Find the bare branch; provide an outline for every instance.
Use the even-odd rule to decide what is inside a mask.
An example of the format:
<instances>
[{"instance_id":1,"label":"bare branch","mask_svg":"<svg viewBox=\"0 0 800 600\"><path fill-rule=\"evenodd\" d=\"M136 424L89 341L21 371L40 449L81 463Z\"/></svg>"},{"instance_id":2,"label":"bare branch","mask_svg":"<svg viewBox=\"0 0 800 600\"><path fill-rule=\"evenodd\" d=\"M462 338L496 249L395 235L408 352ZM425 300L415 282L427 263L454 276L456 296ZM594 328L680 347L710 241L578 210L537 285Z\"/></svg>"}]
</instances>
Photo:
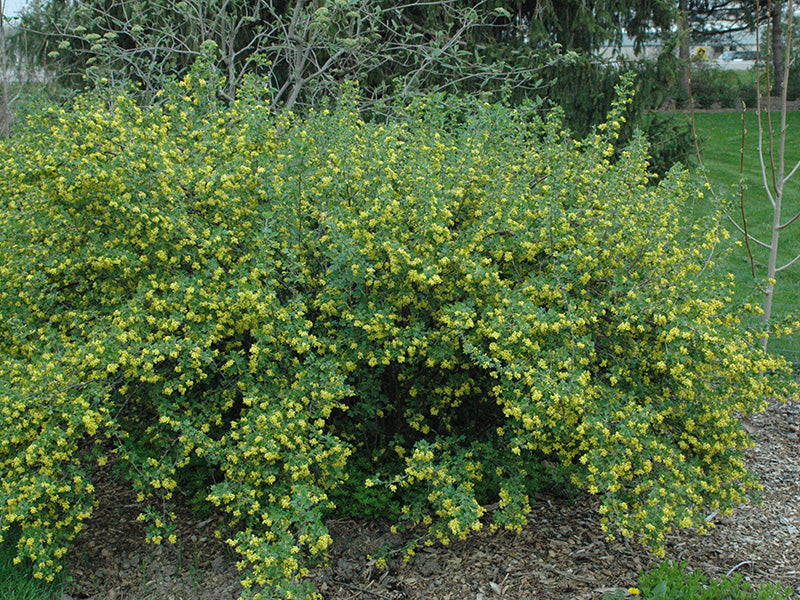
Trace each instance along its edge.
<instances>
[{"instance_id":1,"label":"bare branch","mask_svg":"<svg viewBox=\"0 0 800 600\"><path fill-rule=\"evenodd\" d=\"M764 143L763 138L762 109L760 105L757 111L758 129L759 127L758 151L763 185L766 195L774 209L776 206L776 201L771 188L768 178L768 171L764 157L763 148ZM771 119L769 116L769 111L767 111L768 117L768 126L770 130L769 139L770 137L769 150L770 161L772 164L773 149L771 127ZM775 170L773 165L769 172L773 173L773 179Z\"/></svg>"},{"instance_id":2,"label":"bare branch","mask_svg":"<svg viewBox=\"0 0 800 600\"><path fill-rule=\"evenodd\" d=\"M726 215L730 223L734 225L738 231L744 235L746 235L749 240L764 248L769 249L771 246L748 233L745 232L744 228L729 215L726 212Z\"/></svg>"},{"instance_id":3,"label":"bare branch","mask_svg":"<svg viewBox=\"0 0 800 600\"><path fill-rule=\"evenodd\" d=\"M778 273L790 267L796 262L800 259L800 254L796 255L792 260L780 267L776 268L776 273Z\"/></svg>"},{"instance_id":4,"label":"bare branch","mask_svg":"<svg viewBox=\"0 0 800 600\"><path fill-rule=\"evenodd\" d=\"M784 179L784 183L788 182L795 174L800 168L800 161L798 161L791 170L788 175L786 175Z\"/></svg>"},{"instance_id":5,"label":"bare branch","mask_svg":"<svg viewBox=\"0 0 800 600\"><path fill-rule=\"evenodd\" d=\"M794 223L799 217L800 219L800 212L799 212L793 216L790 220L783 224L778 227L778 230L782 230L788 227Z\"/></svg>"},{"instance_id":6,"label":"bare branch","mask_svg":"<svg viewBox=\"0 0 800 600\"><path fill-rule=\"evenodd\" d=\"M742 220L742 229L744 233L745 244L749 259L749 263L751 268L751 273L754 279L756 278L754 258L750 246L750 237L747 231L747 221L744 202L744 187L741 182L741 178L743 177L744 169L745 142L746 136L746 122L745 117L746 113L742 109L741 120L741 137L740 160L740 208Z\"/></svg>"}]
</instances>

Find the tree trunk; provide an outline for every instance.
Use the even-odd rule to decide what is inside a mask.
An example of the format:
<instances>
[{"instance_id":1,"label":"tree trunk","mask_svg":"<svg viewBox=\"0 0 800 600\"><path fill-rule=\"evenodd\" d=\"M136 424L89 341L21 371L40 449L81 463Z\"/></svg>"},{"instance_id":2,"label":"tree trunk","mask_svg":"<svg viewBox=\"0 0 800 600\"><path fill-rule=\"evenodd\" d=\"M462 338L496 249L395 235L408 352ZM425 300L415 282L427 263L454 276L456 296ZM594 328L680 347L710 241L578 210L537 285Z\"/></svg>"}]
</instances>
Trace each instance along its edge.
<instances>
[{"instance_id":1,"label":"tree trunk","mask_svg":"<svg viewBox=\"0 0 800 600\"><path fill-rule=\"evenodd\" d=\"M681 95L678 103L688 102L690 97L691 78L690 49L690 39L688 17L688 0L679 0L678 26L679 44L680 73L679 80Z\"/></svg>"},{"instance_id":2,"label":"tree trunk","mask_svg":"<svg viewBox=\"0 0 800 600\"><path fill-rule=\"evenodd\" d=\"M782 214L785 185L800 166L800 162L786 176L787 111L787 97L785 83L788 79L791 51L794 7L794 0L788 0L788 18L786 32L786 49L780 47L776 49L774 45L776 38L774 32L780 28L780 9L776 15L774 11L776 3L770 5L771 18L773 23L773 35L771 40L774 57L780 57L780 72L776 65L775 81L779 90L780 130L777 152L775 156L770 133L769 154L770 173L763 157L763 129L760 111L758 116L759 124L759 149L761 156L761 166L764 186L773 208L772 231L767 269L767 284L764 295L763 312L764 335L761 339L762 346L766 351L768 343L768 329L772 316L776 279L779 273L800 259L800 254L782 266L778 266L778 253L781 231L800 218L800 212L782 224ZM782 34L777 39L782 40Z\"/></svg>"},{"instance_id":3,"label":"tree trunk","mask_svg":"<svg viewBox=\"0 0 800 600\"><path fill-rule=\"evenodd\" d=\"M774 76L773 84L772 95L776 97L781 97L783 86L785 53L782 17L782 0L772 0L770 7L771 35L770 41L771 47L772 64Z\"/></svg>"},{"instance_id":4,"label":"tree trunk","mask_svg":"<svg viewBox=\"0 0 800 600\"><path fill-rule=\"evenodd\" d=\"M0 98L0 136L5 137L10 137L11 128L11 124L13 116L11 112L8 88L8 62L7 57L5 21L4 16L5 6L5 2L0 1L0 70L2 70L0 85L1 89Z\"/></svg>"}]
</instances>

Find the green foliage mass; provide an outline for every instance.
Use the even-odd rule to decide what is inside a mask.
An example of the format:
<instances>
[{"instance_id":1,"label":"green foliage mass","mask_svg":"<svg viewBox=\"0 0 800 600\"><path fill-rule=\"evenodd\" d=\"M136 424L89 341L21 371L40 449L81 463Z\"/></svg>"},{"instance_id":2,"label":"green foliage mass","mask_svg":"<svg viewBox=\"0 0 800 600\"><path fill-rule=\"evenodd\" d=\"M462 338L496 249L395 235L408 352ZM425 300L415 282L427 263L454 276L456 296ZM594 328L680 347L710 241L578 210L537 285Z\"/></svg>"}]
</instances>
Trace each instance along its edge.
<instances>
[{"instance_id":1,"label":"green foliage mass","mask_svg":"<svg viewBox=\"0 0 800 600\"><path fill-rule=\"evenodd\" d=\"M735 415L761 409L765 397L788 394L772 376L786 368L743 333L730 298L731 280L713 268L721 231L714 222L689 224L683 217L700 192L677 170L654 186L642 140L614 148L629 95L623 90L606 123L581 142L564 133L557 114L543 120L532 112L467 101L452 109L436 95L406 105L403 117L387 124L363 122L350 99L305 117L275 116L254 98L219 105L208 81L195 71L146 109L126 97L83 97L69 110L51 108L17 137L0 145L0 428L0 520L3 532L19 526L18 555L32 561L39 576L51 578L93 507L92 465L112 460L130 474L155 543L173 539L168 503L185 473L212 472L205 498L228 513L235 526L229 543L241 554L245 585L258 597L303 597L303 576L331 541L323 522L339 489L385 489L395 504L399 523L428 525L431 538L447 542L483 525L522 528L529 505L529 485L547 459L576 487L596 496L606 529L660 547L670 527L707 527L704 510L728 510L758 486L743 464L742 450L751 444ZM486 516L487 502L500 506Z\"/></svg>"},{"instance_id":2,"label":"green foliage mass","mask_svg":"<svg viewBox=\"0 0 800 600\"><path fill-rule=\"evenodd\" d=\"M619 600L623 598L640 597L644 600L782 600L793 598L791 587L772 584L754 586L747 582L737 573L723 577L709 580L702 572L688 572L686 563L669 563L665 562L650 571L640 575L638 588L631 589L627 595L622 592L604 596L604 600Z\"/></svg>"}]
</instances>

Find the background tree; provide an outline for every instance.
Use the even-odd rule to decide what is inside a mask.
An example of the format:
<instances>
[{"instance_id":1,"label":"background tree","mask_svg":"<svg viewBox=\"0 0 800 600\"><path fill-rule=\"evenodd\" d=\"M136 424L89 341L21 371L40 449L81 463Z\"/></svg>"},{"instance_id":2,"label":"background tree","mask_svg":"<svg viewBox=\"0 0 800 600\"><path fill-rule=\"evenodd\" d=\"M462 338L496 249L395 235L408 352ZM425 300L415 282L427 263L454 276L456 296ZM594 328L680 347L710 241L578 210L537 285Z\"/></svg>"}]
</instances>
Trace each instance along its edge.
<instances>
[{"instance_id":1,"label":"background tree","mask_svg":"<svg viewBox=\"0 0 800 600\"><path fill-rule=\"evenodd\" d=\"M767 4L769 16L769 32L770 53L774 76L772 94L778 97L782 96L788 77L788 68L789 62L784 59L785 52L790 47L791 39L790 28L786 30L786 35L784 35L784 25L782 19L783 13L783 0L768 0ZM787 23L793 19L793 4L790 0L787 12Z\"/></svg>"},{"instance_id":2,"label":"background tree","mask_svg":"<svg viewBox=\"0 0 800 600\"><path fill-rule=\"evenodd\" d=\"M679 0L685 4L691 42L700 44L712 42L732 33L747 31L754 31L758 27L766 27L768 32L767 39L770 48L769 52L773 76L771 94L780 97L784 79L784 52L786 45L786 30L783 17L792 13L785 9L787 0Z\"/></svg>"},{"instance_id":3,"label":"background tree","mask_svg":"<svg viewBox=\"0 0 800 600\"><path fill-rule=\"evenodd\" d=\"M585 53L595 53L606 44L620 44L624 32L631 36L639 48L659 32L667 31L674 20L675 10L670 0L567 0L563 1L545 0L524 0L514 3L506 8L515 13L517 22L525 26L527 36L532 40L549 39L566 48Z\"/></svg>"},{"instance_id":4,"label":"background tree","mask_svg":"<svg viewBox=\"0 0 800 600\"><path fill-rule=\"evenodd\" d=\"M685 0L687 14L693 42L700 43L708 42L727 34L746 31L753 31L756 26L767 18L769 14L765 5L757 6L756 0Z\"/></svg>"},{"instance_id":5,"label":"background tree","mask_svg":"<svg viewBox=\"0 0 800 600\"><path fill-rule=\"evenodd\" d=\"M338 96L343 80L359 80L365 106L374 112L384 111L383 99L445 90L465 94L501 93L513 102L542 97L565 107L567 125L578 135L584 135L606 116L621 71L633 69L641 72L632 118L622 135L629 137L637 126L659 145L655 150L657 171L664 172L676 161L686 162L691 155L688 131L649 114L660 106L678 71L668 54L654 66L633 64L611 69L596 57L601 48L621 43L624 31L641 47L655 36L667 35L676 13L673 0L607 0L603 1L485 0L477 3L461 0L390 2L383 0L256 0L185 0L180 3L132 0L40 0L23 13L23 29L39 43L35 60L56 69L61 80L75 87L93 82L114 86L134 82L147 99L152 99L171 77L185 73L204 47L223 76L219 94L230 101L242 85L253 83L274 111L318 104L321 99ZM586 88L595 92L587 103Z\"/></svg>"},{"instance_id":6,"label":"background tree","mask_svg":"<svg viewBox=\"0 0 800 600\"><path fill-rule=\"evenodd\" d=\"M12 115L9 104L10 102L7 76L8 72L8 64L6 34L5 7L5 2L0 0L0 69L2 69L2 80L0 84L2 88L2 95L0 107L0 135L7 137L10 131L10 123Z\"/></svg>"},{"instance_id":7,"label":"background tree","mask_svg":"<svg viewBox=\"0 0 800 600\"><path fill-rule=\"evenodd\" d=\"M15 56L11 51L8 41L8 22L5 16L6 8L4 0L0 0L0 136L6 137L10 135L13 118L12 108L19 98L22 88L19 70L14 68Z\"/></svg>"},{"instance_id":8,"label":"background tree","mask_svg":"<svg viewBox=\"0 0 800 600\"><path fill-rule=\"evenodd\" d=\"M23 28L47 41L48 51L38 59L59 59L61 75L86 74L90 80L114 84L135 81L147 95L153 95L169 77L185 73L207 43L213 42L217 49L217 64L225 79L220 94L231 101L249 74L258 74L268 83L264 91L273 107L293 108L297 103L312 103L320 97L337 94L341 81L358 78L378 97L391 87L397 87L405 97L418 89L441 90L456 87L481 90L502 85L532 89L543 52L519 47L514 37L502 34L511 28L511 14L501 7L491 7L487 1L472 5L454 0L432 3L413 1L402 5L364 0L338 0L334 2L267 0L185 0L179 3L130 0L50 0L33 6L22 15ZM517 60L512 66L510 49Z\"/></svg>"},{"instance_id":9,"label":"background tree","mask_svg":"<svg viewBox=\"0 0 800 600\"><path fill-rule=\"evenodd\" d=\"M491 82L521 86L530 85L533 65L541 65L543 52L557 48L592 54L606 44L620 42L625 31L641 45L656 31L667 31L675 15L669 0L621 0L556 2L541 0L467 2L460 0L396 3L372 0L296 1L278 0L184 0L178 3L134 0L45 0L35 2L23 15L23 27L49 41L39 61L59 55L61 73L88 73L92 79L135 80L150 92L159 88L165 76L185 72L207 40L215 42L219 50L219 64L226 77L223 95L230 99L248 72L264 74L271 80L273 102L291 106L305 94L327 93L334 82L354 77L381 90L399 77L403 93L425 86L474 90Z\"/></svg>"}]
</instances>

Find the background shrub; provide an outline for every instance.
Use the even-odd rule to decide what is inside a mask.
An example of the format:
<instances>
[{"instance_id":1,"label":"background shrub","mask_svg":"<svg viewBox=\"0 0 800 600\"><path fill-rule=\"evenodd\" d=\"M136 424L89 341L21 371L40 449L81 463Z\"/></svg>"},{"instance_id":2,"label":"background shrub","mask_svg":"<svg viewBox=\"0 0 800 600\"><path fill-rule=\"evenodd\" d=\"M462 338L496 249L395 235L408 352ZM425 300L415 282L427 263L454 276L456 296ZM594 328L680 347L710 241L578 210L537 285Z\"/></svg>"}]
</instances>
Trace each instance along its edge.
<instances>
[{"instance_id":1,"label":"background shrub","mask_svg":"<svg viewBox=\"0 0 800 600\"><path fill-rule=\"evenodd\" d=\"M742 71L726 70L710 66L702 66L693 70L692 75L692 92L694 100L700 108L739 108L744 101L747 107L752 108L757 105L757 92L755 79L756 75L754 71Z\"/></svg>"},{"instance_id":2,"label":"background shrub","mask_svg":"<svg viewBox=\"0 0 800 600\"><path fill-rule=\"evenodd\" d=\"M204 467L220 476L210 479L205 499L226 511L236 526L230 544L241 554L247 588L285 596L307 594L302 577L331 541L323 523L341 486L382 492L353 496L369 511L370 498L390 498L399 523L424 524L444 544L484 525L522 527L533 485L549 471L597 497L605 531L638 537L658 550L671 527L707 527L704 510L728 510L758 486L743 464L742 450L751 444L735 415L760 409L766 396L788 394L772 375L787 372L781 360L765 355L742 329L730 298L731 279L713 268L722 233L716 223L685 220L700 193L680 171L652 186L646 145L638 135L627 148L615 148L631 96L623 89L606 123L582 142L566 135L557 116L541 119L534 111L430 96L404 107L404 118L383 125L361 121L351 99L303 118L273 116L255 97L220 106L208 72L199 67L151 108L139 108L127 97L86 96L68 110L51 109L17 138L1 146L0 337L2 527L20 526L17 550L46 579L58 572L67 546L92 511L91 465L113 459L131 476L154 542L174 540L168 503L177 486ZM489 516L483 506L496 500L500 507Z\"/></svg>"}]
</instances>

